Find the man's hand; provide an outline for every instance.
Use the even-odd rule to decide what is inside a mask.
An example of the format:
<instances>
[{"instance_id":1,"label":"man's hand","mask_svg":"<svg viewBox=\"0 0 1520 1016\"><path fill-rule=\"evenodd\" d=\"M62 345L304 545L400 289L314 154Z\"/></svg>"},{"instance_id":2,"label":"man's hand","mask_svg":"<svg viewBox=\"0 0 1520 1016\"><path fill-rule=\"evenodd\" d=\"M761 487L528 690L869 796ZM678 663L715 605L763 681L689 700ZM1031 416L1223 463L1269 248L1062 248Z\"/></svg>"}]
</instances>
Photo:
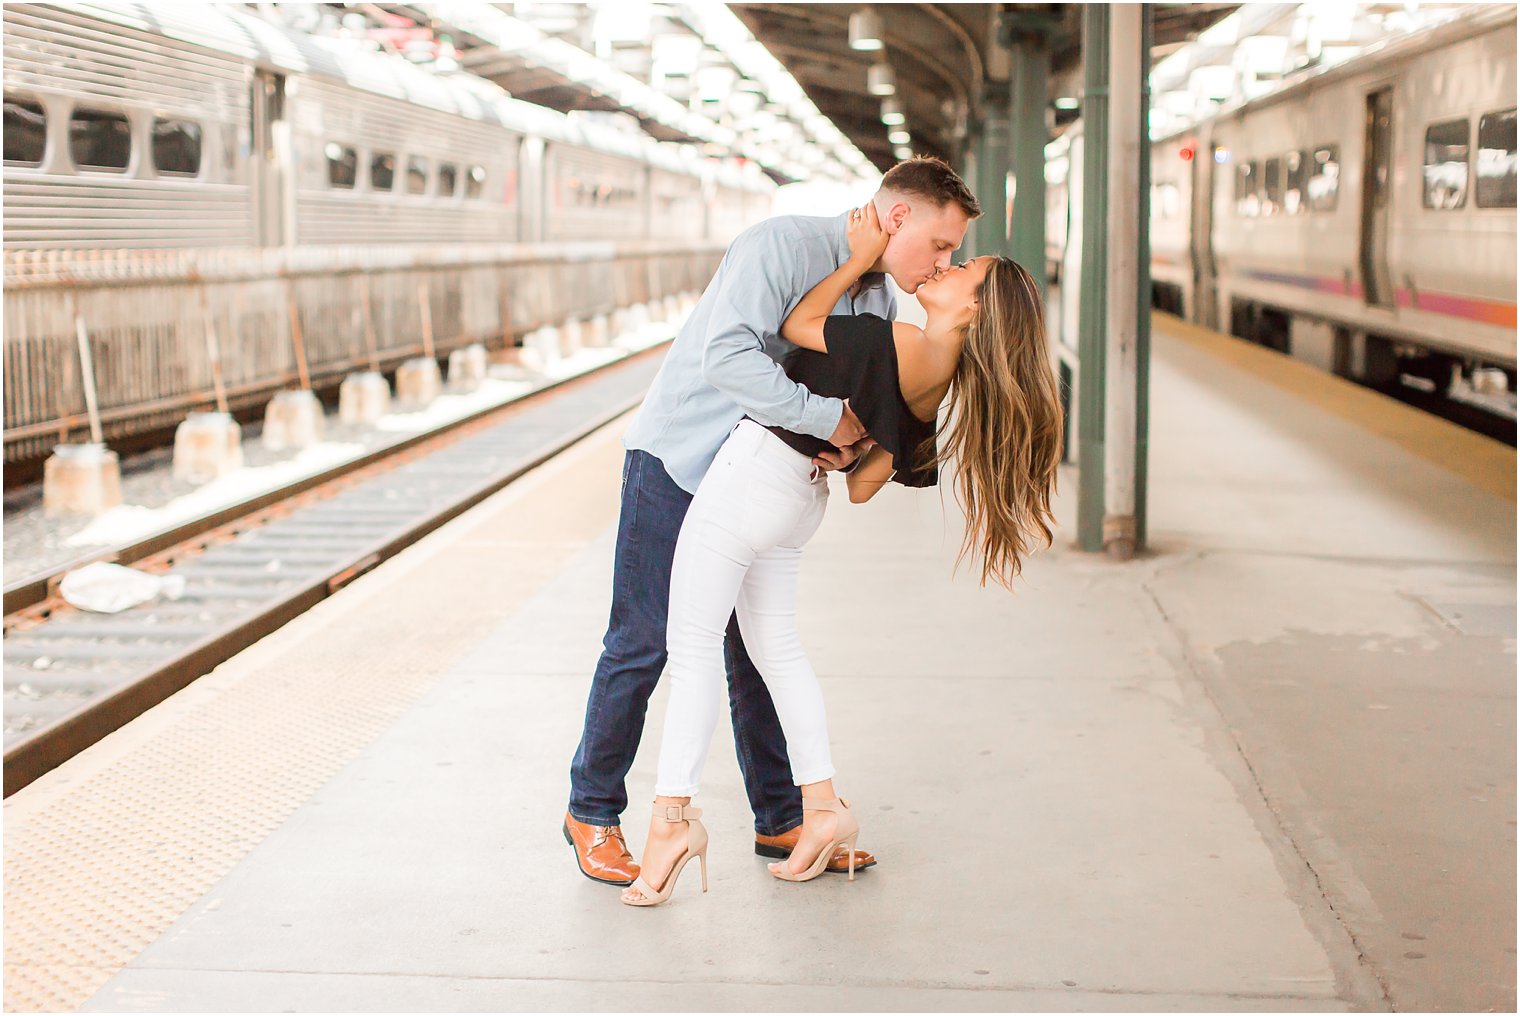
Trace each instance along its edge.
<instances>
[{"instance_id":1,"label":"man's hand","mask_svg":"<svg viewBox=\"0 0 1520 1016\"><path fill-rule=\"evenodd\" d=\"M845 446L837 453L826 451L821 453L812 459L812 465L825 470L839 470L849 466L876 445L876 441L868 436L852 445Z\"/></svg>"},{"instance_id":2,"label":"man's hand","mask_svg":"<svg viewBox=\"0 0 1520 1016\"><path fill-rule=\"evenodd\" d=\"M828 439L829 443L837 448L843 449L859 441L866 436L866 430L845 400L842 415L835 430Z\"/></svg>"}]
</instances>

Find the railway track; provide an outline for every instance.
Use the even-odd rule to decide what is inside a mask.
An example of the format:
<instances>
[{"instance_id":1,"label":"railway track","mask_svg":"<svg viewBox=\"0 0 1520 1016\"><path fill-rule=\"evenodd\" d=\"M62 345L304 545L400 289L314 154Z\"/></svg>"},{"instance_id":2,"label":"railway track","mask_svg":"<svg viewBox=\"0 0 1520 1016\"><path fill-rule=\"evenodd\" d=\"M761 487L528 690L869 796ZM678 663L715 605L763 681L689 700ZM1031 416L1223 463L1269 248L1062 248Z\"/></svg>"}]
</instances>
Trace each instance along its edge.
<instances>
[{"instance_id":1,"label":"railway track","mask_svg":"<svg viewBox=\"0 0 1520 1016\"><path fill-rule=\"evenodd\" d=\"M422 435L128 546L114 548L5 588L5 714L4 795L14 793L425 535L638 404L658 369L663 345ZM60 575L93 560L108 560L185 578L185 592L177 600L153 601L117 614L88 614L64 604L54 593Z\"/></svg>"}]
</instances>

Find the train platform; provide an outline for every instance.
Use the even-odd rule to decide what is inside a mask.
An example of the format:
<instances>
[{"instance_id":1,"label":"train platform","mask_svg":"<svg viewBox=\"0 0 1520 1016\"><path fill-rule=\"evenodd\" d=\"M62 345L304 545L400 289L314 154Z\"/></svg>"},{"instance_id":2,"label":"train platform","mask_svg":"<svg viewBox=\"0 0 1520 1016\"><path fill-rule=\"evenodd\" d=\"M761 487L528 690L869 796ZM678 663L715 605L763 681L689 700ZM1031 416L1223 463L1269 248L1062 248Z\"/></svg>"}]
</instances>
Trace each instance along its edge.
<instances>
[{"instance_id":1,"label":"train platform","mask_svg":"<svg viewBox=\"0 0 1520 1016\"><path fill-rule=\"evenodd\" d=\"M5 1005L9 1011L1018 1010L1373 1011L1515 1008L1515 452L1267 352L1158 316L1151 374L1149 553L1126 564L1074 550L1075 473L1063 474L1056 546L1032 560L1013 595L952 570L960 526L950 492L894 490L861 507L838 497L803 567L804 638L826 688L841 789L855 801L876 866L856 879L780 884L751 851L750 819L727 734L716 738L703 803L712 837L710 894L688 878L665 907L635 910L577 872L559 829L588 683L606 621L624 422L598 431L5 802ZM629 788L635 803L650 794L664 695L658 691ZM641 802L624 817L636 852L647 822Z\"/></svg>"}]
</instances>

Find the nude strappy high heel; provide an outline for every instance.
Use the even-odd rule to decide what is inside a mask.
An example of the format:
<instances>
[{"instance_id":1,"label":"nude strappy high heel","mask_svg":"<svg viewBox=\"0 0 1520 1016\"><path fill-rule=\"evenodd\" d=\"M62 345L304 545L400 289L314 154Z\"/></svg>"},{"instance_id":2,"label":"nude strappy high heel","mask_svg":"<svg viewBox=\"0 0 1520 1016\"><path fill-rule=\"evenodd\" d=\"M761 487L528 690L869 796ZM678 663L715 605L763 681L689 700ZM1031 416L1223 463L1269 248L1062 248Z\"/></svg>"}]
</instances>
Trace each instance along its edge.
<instances>
[{"instance_id":1,"label":"nude strappy high heel","mask_svg":"<svg viewBox=\"0 0 1520 1016\"><path fill-rule=\"evenodd\" d=\"M842 799L812 799L804 797L803 802L803 811L832 811L839 815L834 836L824 847L805 871L795 874L786 871L785 862L775 862L770 867L771 874L779 879L796 882L808 881L823 873L837 849L842 845L849 848L849 880L853 881L855 876L855 846L860 829L858 822L850 811L849 801Z\"/></svg>"},{"instance_id":2,"label":"nude strappy high heel","mask_svg":"<svg viewBox=\"0 0 1520 1016\"><path fill-rule=\"evenodd\" d=\"M652 906L667 901L686 863L694 856L700 860L702 892L708 892L705 854L708 844L708 833L699 820L701 810L691 806L664 806L656 805L653 810L654 817L669 822L688 821L686 849L675 862L661 889L657 891L647 883L641 874L631 885L643 896L637 901L622 899L623 904L633 906Z\"/></svg>"}]
</instances>

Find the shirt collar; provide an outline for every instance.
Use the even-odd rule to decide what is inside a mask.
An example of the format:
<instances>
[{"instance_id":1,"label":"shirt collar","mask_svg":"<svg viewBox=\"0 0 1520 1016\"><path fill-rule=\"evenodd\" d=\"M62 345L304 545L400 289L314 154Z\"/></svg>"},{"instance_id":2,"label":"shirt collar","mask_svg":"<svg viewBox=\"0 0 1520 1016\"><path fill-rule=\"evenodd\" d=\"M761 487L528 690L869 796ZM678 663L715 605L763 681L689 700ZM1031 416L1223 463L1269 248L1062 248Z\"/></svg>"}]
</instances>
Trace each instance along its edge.
<instances>
[{"instance_id":1,"label":"shirt collar","mask_svg":"<svg viewBox=\"0 0 1520 1016\"><path fill-rule=\"evenodd\" d=\"M849 258L850 252L847 236L848 223L850 212L846 211L837 217L837 233L835 241L835 267L843 265ZM884 287L886 276L884 272L867 272L860 277L860 293Z\"/></svg>"}]
</instances>

